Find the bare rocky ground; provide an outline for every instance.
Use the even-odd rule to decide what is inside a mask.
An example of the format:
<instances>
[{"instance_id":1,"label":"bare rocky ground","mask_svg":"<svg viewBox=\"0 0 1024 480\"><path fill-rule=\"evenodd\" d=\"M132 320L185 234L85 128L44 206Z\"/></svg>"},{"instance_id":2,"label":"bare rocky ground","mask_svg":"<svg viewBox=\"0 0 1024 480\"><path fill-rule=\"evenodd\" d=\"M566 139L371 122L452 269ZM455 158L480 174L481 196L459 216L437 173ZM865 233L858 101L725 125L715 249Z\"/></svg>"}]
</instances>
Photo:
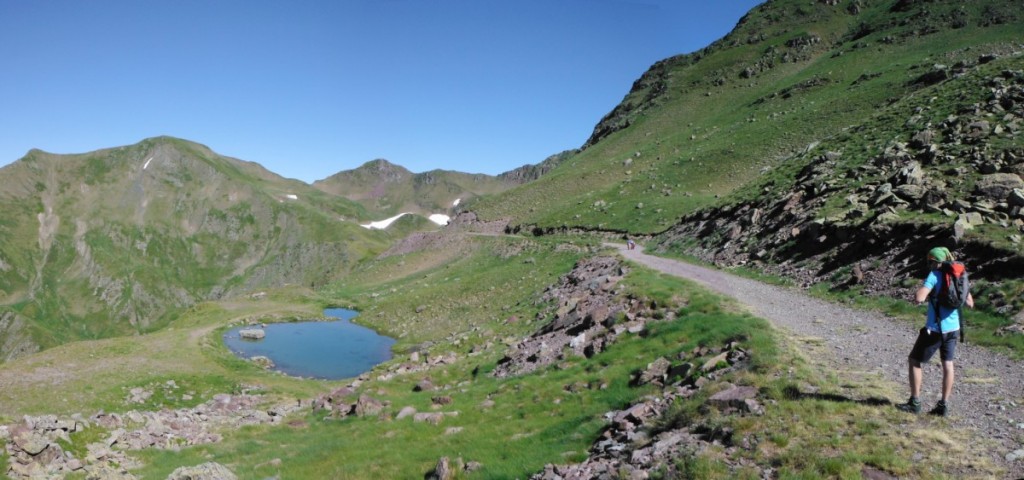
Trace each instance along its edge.
<instances>
[{"instance_id":1,"label":"bare rocky ground","mask_svg":"<svg viewBox=\"0 0 1024 480\"><path fill-rule=\"evenodd\" d=\"M691 279L715 291L736 299L754 314L770 321L779 329L798 338L811 337L820 340L826 358L815 359L835 368L839 375L873 373L893 383L896 391L907 392L907 356L920 326L897 321L880 313L850 308L811 297L798 290L766 284L727 273L643 253L641 249L627 250L624 245L608 244L619 249L624 258L670 275ZM1024 478L1024 364L968 342L958 346L956 381L950 404L951 410L947 421L950 428L970 429L979 440L988 441L998 447L990 450L991 461L1007 468L1007 478ZM940 397L941 369L934 360L925 366L922 398L927 410ZM894 404L905 401L907 394L891 399ZM908 424L915 421L908 413Z\"/></svg>"}]
</instances>

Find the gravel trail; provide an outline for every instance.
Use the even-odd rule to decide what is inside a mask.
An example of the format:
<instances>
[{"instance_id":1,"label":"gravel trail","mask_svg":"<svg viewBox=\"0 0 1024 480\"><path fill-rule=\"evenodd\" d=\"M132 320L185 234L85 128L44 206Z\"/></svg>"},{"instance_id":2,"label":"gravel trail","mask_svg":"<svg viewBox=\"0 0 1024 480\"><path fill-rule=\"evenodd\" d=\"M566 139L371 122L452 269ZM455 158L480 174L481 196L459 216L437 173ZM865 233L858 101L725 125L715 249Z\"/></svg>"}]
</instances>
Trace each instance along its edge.
<instances>
[{"instance_id":1,"label":"gravel trail","mask_svg":"<svg viewBox=\"0 0 1024 480\"><path fill-rule=\"evenodd\" d=\"M630 251L623 245L608 243L627 259L667 274L691 279L714 291L736 299L757 316L769 320L778 328L795 336L819 339L839 370L873 373L895 383L900 396L890 399L894 403L902 403L907 398L907 357L924 319L923 308L921 324L910 325L876 312L855 309L811 297L798 290L771 285L683 262L644 254L640 246ZM991 453L993 461L1006 466L1007 478L1024 479L1024 364L971 343L968 330L968 343L957 345L955 386L950 401L949 426L974 429L980 437L993 441L997 446ZM941 369L936 355L924 368L922 400L925 409L930 409L940 397Z\"/></svg>"}]
</instances>

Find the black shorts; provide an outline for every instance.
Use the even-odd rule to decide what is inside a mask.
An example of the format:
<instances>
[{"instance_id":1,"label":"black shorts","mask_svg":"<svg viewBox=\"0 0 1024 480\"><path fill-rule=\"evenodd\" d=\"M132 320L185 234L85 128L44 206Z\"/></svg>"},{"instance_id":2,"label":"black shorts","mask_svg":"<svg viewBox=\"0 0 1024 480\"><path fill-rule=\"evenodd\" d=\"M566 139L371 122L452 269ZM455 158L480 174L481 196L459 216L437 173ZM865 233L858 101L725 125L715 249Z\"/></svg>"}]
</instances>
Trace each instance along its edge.
<instances>
[{"instance_id":1,"label":"black shorts","mask_svg":"<svg viewBox=\"0 0 1024 480\"><path fill-rule=\"evenodd\" d=\"M940 359L943 361L953 361L955 358L955 350L957 342L959 338L959 330L942 334L922 328L911 352L909 358L922 363L929 361L936 351L940 351Z\"/></svg>"}]
</instances>

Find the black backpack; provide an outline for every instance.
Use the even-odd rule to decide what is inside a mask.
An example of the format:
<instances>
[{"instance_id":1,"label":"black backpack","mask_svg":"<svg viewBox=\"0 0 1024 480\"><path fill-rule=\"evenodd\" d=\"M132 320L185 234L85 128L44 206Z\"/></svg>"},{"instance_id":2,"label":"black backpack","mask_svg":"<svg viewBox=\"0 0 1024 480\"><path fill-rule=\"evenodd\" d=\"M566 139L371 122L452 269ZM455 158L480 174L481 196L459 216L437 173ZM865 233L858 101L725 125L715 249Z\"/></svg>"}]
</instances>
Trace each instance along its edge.
<instances>
[{"instance_id":1,"label":"black backpack","mask_svg":"<svg viewBox=\"0 0 1024 480\"><path fill-rule=\"evenodd\" d=\"M966 301L970 285L965 265L960 262L953 262L947 261L941 263L939 268L940 276L935 295L938 305L947 308L954 309L958 309L962 307Z\"/></svg>"}]
</instances>

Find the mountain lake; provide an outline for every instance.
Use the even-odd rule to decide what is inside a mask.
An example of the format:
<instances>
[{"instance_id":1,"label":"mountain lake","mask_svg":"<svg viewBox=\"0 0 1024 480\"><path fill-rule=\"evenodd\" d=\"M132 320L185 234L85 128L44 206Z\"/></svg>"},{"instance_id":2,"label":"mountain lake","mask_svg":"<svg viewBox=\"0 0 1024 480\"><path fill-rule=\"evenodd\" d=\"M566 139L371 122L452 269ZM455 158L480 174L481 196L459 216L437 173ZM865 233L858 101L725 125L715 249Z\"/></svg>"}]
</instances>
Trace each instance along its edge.
<instances>
[{"instance_id":1,"label":"mountain lake","mask_svg":"<svg viewBox=\"0 0 1024 480\"><path fill-rule=\"evenodd\" d=\"M341 308L325 309L325 316L339 319L335 321L314 321L267 324L263 329L265 337L259 340L242 339L239 332L248 329L260 329L258 325L241 326L230 329L223 337L226 346L240 358L249 359L255 356L266 356L276 365L271 369L293 376L332 380L355 377L369 370L376 365L392 358L391 348L396 340L382 335L370 329L350 322L359 313L355 311Z\"/></svg>"}]
</instances>

